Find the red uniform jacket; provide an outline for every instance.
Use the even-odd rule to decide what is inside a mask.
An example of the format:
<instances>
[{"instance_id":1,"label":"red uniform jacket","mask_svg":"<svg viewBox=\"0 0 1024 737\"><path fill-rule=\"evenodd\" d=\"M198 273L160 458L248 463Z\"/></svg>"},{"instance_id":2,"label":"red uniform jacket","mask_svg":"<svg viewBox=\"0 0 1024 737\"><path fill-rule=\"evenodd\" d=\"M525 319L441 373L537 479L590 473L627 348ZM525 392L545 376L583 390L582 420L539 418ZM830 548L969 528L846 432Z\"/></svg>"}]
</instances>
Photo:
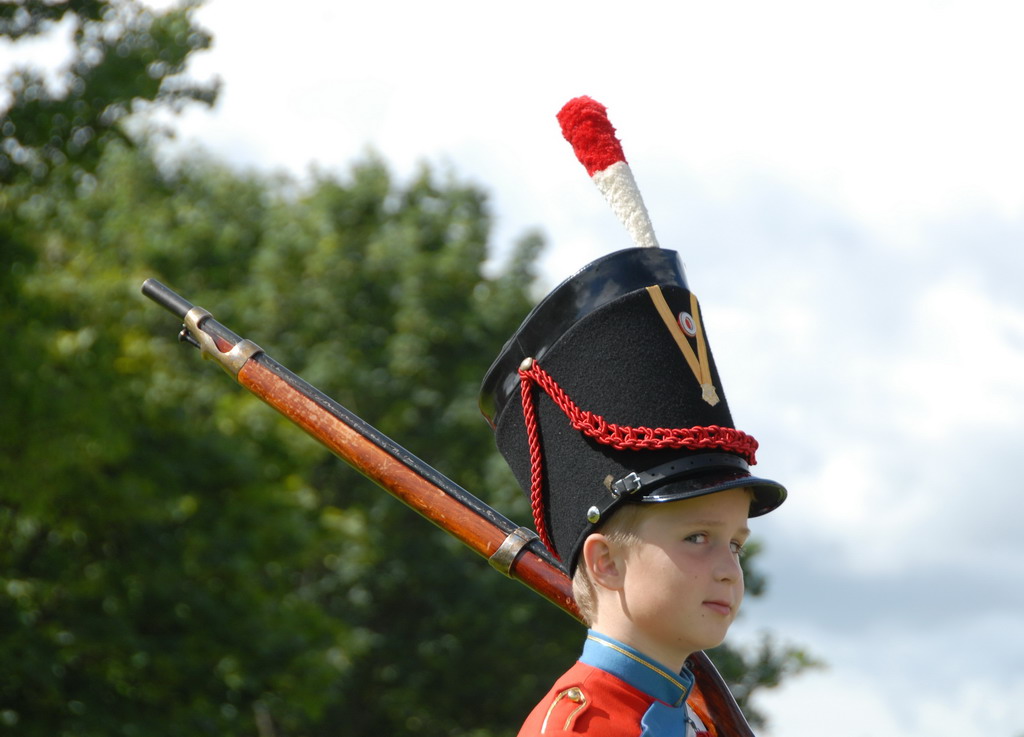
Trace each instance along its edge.
<instances>
[{"instance_id":1,"label":"red uniform jacket","mask_svg":"<svg viewBox=\"0 0 1024 737\"><path fill-rule=\"evenodd\" d=\"M627 645L590 630L580 660L560 678L530 714L519 733L519 737L582 735L593 737L702 737L713 734L686 703L693 686L693 675L687 670L674 674Z\"/></svg>"}]
</instances>

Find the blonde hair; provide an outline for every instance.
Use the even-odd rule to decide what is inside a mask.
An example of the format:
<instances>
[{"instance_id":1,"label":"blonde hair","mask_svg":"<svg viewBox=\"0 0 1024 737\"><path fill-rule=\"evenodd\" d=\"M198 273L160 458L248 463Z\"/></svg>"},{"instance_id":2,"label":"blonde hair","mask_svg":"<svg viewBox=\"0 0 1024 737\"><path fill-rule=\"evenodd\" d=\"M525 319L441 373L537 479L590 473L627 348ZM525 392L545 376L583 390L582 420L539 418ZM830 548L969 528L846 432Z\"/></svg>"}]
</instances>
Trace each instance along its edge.
<instances>
[{"instance_id":1,"label":"blonde hair","mask_svg":"<svg viewBox=\"0 0 1024 737\"><path fill-rule=\"evenodd\" d=\"M617 510L611 518L597 527L591 534L602 533L610 542L628 548L638 543L640 539L637 531L641 517L640 512L645 505L637 504L625 504ZM578 609L585 624L589 627L595 622L597 613L597 598L594 584L589 575L584 557L581 549L572 581L572 593Z\"/></svg>"}]
</instances>

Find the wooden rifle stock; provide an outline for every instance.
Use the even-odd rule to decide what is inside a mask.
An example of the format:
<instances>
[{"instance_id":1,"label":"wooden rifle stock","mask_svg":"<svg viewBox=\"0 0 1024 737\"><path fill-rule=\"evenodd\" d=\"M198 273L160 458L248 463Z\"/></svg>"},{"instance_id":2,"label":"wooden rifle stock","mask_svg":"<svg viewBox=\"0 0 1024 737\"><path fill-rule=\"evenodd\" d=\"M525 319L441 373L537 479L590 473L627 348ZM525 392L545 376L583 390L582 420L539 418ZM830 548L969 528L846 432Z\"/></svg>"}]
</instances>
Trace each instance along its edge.
<instances>
[{"instance_id":1,"label":"wooden rifle stock","mask_svg":"<svg viewBox=\"0 0 1024 737\"><path fill-rule=\"evenodd\" d=\"M488 560L504 574L519 581L579 620L568 573L530 530L511 521L268 356L261 348L218 323L206 310L195 306L156 280L148 278L142 286L143 294L185 322L178 338L199 348L205 357L218 361L241 385L315 438L332 452L388 492ZM721 675L703 652L696 652L688 663L696 678L695 695L703 699L720 737L755 737Z\"/></svg>"}]
</instances>

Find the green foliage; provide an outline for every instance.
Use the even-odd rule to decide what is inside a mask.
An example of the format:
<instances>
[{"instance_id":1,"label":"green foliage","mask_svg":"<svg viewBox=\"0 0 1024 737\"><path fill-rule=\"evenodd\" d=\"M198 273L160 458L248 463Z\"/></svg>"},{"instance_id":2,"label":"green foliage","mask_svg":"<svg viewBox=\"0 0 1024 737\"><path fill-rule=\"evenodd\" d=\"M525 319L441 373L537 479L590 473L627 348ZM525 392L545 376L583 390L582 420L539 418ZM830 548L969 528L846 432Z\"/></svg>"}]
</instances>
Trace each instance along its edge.
<instances>
[{"instance_id":1,"label":"green foliage","mask_svg":"<svg viewBox=\"0 0 1024 737\"><path fill-rule=\"evenodd\" d=\"M191 22L192 6L184 5L159 13L134 0L99 2L95 0L33 0L0 4L0 36L14 41L43 34L59 21L69 20L74 24L72 57L53 85L39 69L24 67L11 70L3 82L9 100L0 112L0 184L8 184L26 175L39 182L56 170L74 178L93 170L103 149L111 140L133 141L125 125L129 116L155 106L175 108L190 102L213 103L217 93L217 84L196 84L182 76L189 54L209 47L212 37Z\"/></svg>"},{"instance_id":2,"label":"green foliage","mask_svg":"<svg viewBox=\"0 0 1024 737\"><path fill-rule=\"evenodd\" d=\"M95 183L70 199L42 190L4 193L5 271L3 326L9 328L0 411L1 527L6 544L0 553L0 714L23 734L250 734L261 725L277 734L366 733L417 731L423 734L510 733L532 701L577 648L578 630L569 618L506 579L372 486L174 340L168 316L137 294L143 278L156 275L216 314L421 455L512 514L524 512L519 495L498 462L474 399L479 376L528 306L537 237L523 240L513 267L490 279L482 274L488 225L481 193L424 171L406 187L396 186L380 161L366 160L345 181L324 177L296 199L283 194L289 187L194 163L161 173L146 151L112 146L97 165ZM536 656L542 664L524 678L518 661L499 657L507 639L546 639Z\"/></svg>"}]
</instances>

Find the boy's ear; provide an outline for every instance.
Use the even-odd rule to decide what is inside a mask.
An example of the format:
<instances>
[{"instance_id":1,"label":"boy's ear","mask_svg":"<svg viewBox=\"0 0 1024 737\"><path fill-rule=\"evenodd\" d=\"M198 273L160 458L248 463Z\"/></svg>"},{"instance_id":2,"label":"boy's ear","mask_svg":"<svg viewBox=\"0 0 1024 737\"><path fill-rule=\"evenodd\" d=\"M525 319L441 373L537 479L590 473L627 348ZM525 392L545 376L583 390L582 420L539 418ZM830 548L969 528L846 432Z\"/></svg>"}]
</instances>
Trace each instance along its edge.
<instances>
[{"instance_id":1,"label":"boy's ear","mask_svg":"<svg viewBox=\"0 0 1024 737\"><path fill-rule=\"evenodd\" d=\"M590 578L594 584L610 590L619 590L622 586L622 576L624 569L617 545L601 533L593 533L586 538L582 547L581 556Z\"/></svg>"}]
</instances>

